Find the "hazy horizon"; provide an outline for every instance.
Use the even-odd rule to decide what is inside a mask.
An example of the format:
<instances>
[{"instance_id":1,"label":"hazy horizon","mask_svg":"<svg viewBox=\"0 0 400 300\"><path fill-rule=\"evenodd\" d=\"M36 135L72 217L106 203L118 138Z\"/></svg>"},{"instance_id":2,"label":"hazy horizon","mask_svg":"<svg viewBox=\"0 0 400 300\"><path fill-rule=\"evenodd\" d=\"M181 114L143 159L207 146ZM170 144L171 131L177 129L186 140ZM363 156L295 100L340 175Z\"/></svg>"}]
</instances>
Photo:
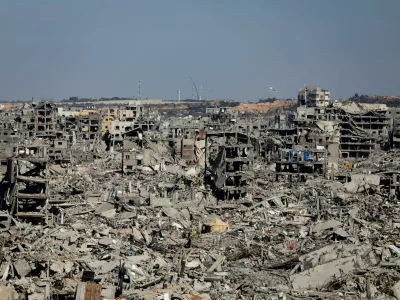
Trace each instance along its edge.
<instances>
[{"instance_id":1,"label":"hazy horizon","mask_svg":"<svg viewBox=\"0 0 400 300\"><path fill-rule=\"evenodd\" d=\"M295 98L299 89L306 85L319 87L332 91L332 98L348 98L356 93L374 95L400 95L396 73L400 66L400 41L396 36L400 26L398 15L400 0L376 1L372 0L302 1L288 0L276 1L254 0L248 2L236 0L190 2L181 0L157 1L108 1L98 0L57 2L45 0L36 2L24 1L5 1L0 3L1 48L0 89L0 100L4 101L49 98L59 100L73 96L84 98L115 97L137 97L137 81L142 80L142 98L177 99L177 89L181 88L181 99L192 98L192 85L189 77L193 78L199 90L203 85L202 97L245 101L271 97L282 98ZM278 92L269 92L270 85Z\"/></svg>"}]
</instances>

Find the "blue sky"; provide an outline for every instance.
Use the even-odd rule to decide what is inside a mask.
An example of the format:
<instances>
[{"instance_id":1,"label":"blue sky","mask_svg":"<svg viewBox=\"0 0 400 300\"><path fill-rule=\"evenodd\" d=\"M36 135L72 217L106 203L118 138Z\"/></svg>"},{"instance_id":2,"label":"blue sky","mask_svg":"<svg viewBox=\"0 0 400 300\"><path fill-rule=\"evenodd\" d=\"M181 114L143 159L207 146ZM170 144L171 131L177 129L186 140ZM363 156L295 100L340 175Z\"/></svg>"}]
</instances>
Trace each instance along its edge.
<instances>
[{"instance_id":1,"label":"blue sky","mask_svg":"<svg viewBox=\"0 0 400 300\"><path fill-rule=\"evenodd\" d=\"M119 0L17 1L5 0L0 2L0 100L22 100L48 98L60 99L71 96L88 97L137 96L137 80L143 81L143 97L170 99L177 98L177 89L181 88L181 99L192 97L190 75L199 86L203 86L203 98L226 98L246 101L269 97L296 97L297 92L304 84L315 85L331 90L334 98L348 97L357 92L361 94L399 95L400 47L399 0L273 0L204 0L200 1L180 0ZM276 89L276 94L269 91L270 84Z\"/></svg>"}]
</instances>

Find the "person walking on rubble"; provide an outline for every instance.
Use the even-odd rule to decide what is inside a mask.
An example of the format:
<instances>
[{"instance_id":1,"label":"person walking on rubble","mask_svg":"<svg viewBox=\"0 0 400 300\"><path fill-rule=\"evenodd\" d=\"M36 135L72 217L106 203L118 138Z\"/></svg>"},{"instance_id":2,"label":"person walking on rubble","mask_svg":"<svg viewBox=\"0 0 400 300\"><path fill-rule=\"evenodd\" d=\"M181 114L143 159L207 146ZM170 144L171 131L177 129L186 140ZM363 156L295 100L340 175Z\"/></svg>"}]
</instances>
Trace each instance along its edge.
<instances>
[{"instance_id":1,"label":"person walking on rubble","mask_svg":"<svg viewBox=\"0 0 400 300\"><path fill-rule=\"evenodd\" d=\"M126 272L126 270L124 266L124 262L122 262L121 265L119 272L119 276L118 287L117 296L121 296L123 291L123 285L124 279Z\"/></svg>"},{"instance_id":2,"label":"person walking on rubble","mask_svg":"<svg viewBox=\"0 0 400 300\"><path fill-rule=\"evenodd\" d=\"M184 247L187 248L191 248L192 240L192 238L196 236L197 234L198 233L194 230L190 231L188 234L187 232L188 241L185 245Z\"/></svg>"}]
</instances>

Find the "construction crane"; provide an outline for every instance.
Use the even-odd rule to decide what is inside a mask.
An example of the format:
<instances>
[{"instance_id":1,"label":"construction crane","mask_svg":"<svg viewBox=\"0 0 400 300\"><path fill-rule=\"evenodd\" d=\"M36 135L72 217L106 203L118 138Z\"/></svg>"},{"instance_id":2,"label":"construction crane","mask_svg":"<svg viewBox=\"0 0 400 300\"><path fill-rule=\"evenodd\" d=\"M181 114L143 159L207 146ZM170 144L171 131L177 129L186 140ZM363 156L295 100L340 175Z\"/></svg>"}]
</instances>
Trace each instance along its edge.
<instances>
[{"instance_id":1,"label":"construction crane","mask_svg":"<svg viewBox=\"0 0 400 300\"><path fill-rule=\"evenodd\" d=\"M196 84L195 83L191 77L188 78L190 78L192 82L194 87L195 87L195 89L197 96L197 100L200 100L199 94L197 88Z\"/></svg>"}]
</instances>

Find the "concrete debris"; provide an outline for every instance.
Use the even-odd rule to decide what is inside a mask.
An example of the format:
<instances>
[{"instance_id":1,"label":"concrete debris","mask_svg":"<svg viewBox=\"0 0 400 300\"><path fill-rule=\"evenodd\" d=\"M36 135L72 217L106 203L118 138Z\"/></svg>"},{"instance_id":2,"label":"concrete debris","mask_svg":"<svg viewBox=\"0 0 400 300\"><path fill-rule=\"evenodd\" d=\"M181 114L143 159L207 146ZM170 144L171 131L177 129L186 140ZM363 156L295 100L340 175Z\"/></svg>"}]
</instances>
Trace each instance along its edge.
<instances>
[{"instance_id":1,"label":"concrete debris","mask_svg":"<svg viewBox=\"0 0 400 300\"><path fill-rule=\"evenodd\" d=\"M106 299L115 299L116 291L116 287L112 286L102 286L101 295L103 297Z\"/></svg>"},{"instance_id":2,"label":"concrete debris","mask_svg":"<svg viewBox=\"0 0 400 300\"><path fill-rule=\"evenodd\" d=\"M194 283L194 289L199 292L209 292L212 286L212 283L210 282L200 282L197 280L195 280Z\"/></svg>"},{"instance_id":3,"label":"concrete debris","mask_svg":"<svg viewBox=\"0 0 400 300\"><path fill-rule=\"evenodd\" d=\"M116 215L116 211L115 209L111 209L111 210L104 211L100 213L100 215L106 218L109 218L110 219L115 217Z\"/></svg>"},{"instance_id":4,"label":"concrete debris","mask_svg":"<svg viewBox=\"0 0 400 300\"><path fill-rule=\"evenodd\" d=\"M334 220L331 220L319 223L318 223L313 227L312 231L315 233L320 233L323 231L337 227L341 225L342 223L338 221Z\"/></svg>"},{"instance_id":5,"label":"concrete debris","mask_svg":"<svg viewBox=\"0 0 400 300\"><path fill-rule=\"evenodd\" d=\"M0 300L16 300L19 298L18 295L18 294L14 288L9 286L0 286Z\"/></svg>"},{"instance_id":6,"label":"concrete debris","mask_svg":"<svg viewBox=\"0 0 400 300\"><path fill-rule=\"evenodd\" d=\"M340 259L324 264L319 265L311 269L301 272L290 277L294 289L299 290L316 289L330 283L334 279L339 279L355 269L357 260L355 256Z\"/></svg>"},{"instance_id":7,"label":"concrete debris","mask_svg":"<svg viewBox=\"0 0 400 300\"><path fill-rule=\"evenodd\" d=\"M208 273L212 273L216 268L220 266L223 261L224 261L226 257L224 256L219 256L216 260L214 264L206 271Z\"/></svg>"},{"instance_id":8,"label":"concrete debris","mask_svg":"<svg viewBox=\"0 0 400 300\"><path fill-rule=\"evenodd\" d=\"M114 209L114 205L111 203L106 202L99 205L99 207L94 211L99 214L100 214L107 211Z\"/></svg>"},{"instance_id":9,"label":"concrete debris","mask_svg":"<svg viewBox=\"0 0 400 300\"><path fill-rule=\"evenodd\" d=\"M396 282L392 288L394 296L399 300L400 298L400 281L399 281L397 282Z\"/></svg>"},{"instance_id":10,"label":"concrete debris","mask_svg":"<svg viewBox=\"0 0 400 300\"><path fill-rule=\"evenodd\" d=\"M14 263L14 267L17 273L21 278L24 277L29 274L30 270L31 272L31 266L30 268L29 262L24 259L19 259Z\"/></svg>"},{"instance_id":11,"label":"concrete debris","mask_svg":"<svg viewBox=\"0 0 400 300\"><path fill-rule=\"evenodd\" d=\"M0 112L0 158L3 175L0 188L0 299L85 299L314 299L400 299L400 239L398 229L400 225L400 154L400 113L383 105L344 103L330 100L330 92L314 87L305 87L299 91L297 111L276 111L262 115L240 114L232 107L207 107L204 116L186 118L166 117L145 107L139 102L126 103L124 107L87 110L47 102L27 103L18 111Z\"/></svg>"},{"instance_id":12,"label":"concrete debris","mask_svg":"<svg viewBox=\"0 0 400 300\"><path fill-rule=\"evenodd\" d=\"M157 197L150 195L150 205L154 207L159 207L170 206L171 204L171 200L169 198L165 198Z\"/></svg>"},{"instance_id":13,"label":"concrete debris","mask_svg":"<svg viewBox=\"0 0 400 300\"><path fill-rule=\"evenodd\" d=\"M115 242L112 239L108 238L103 238L99 240L98 243L99 245L104 246L108 246L113 244Z\"/></svg>"}]
</instances>

